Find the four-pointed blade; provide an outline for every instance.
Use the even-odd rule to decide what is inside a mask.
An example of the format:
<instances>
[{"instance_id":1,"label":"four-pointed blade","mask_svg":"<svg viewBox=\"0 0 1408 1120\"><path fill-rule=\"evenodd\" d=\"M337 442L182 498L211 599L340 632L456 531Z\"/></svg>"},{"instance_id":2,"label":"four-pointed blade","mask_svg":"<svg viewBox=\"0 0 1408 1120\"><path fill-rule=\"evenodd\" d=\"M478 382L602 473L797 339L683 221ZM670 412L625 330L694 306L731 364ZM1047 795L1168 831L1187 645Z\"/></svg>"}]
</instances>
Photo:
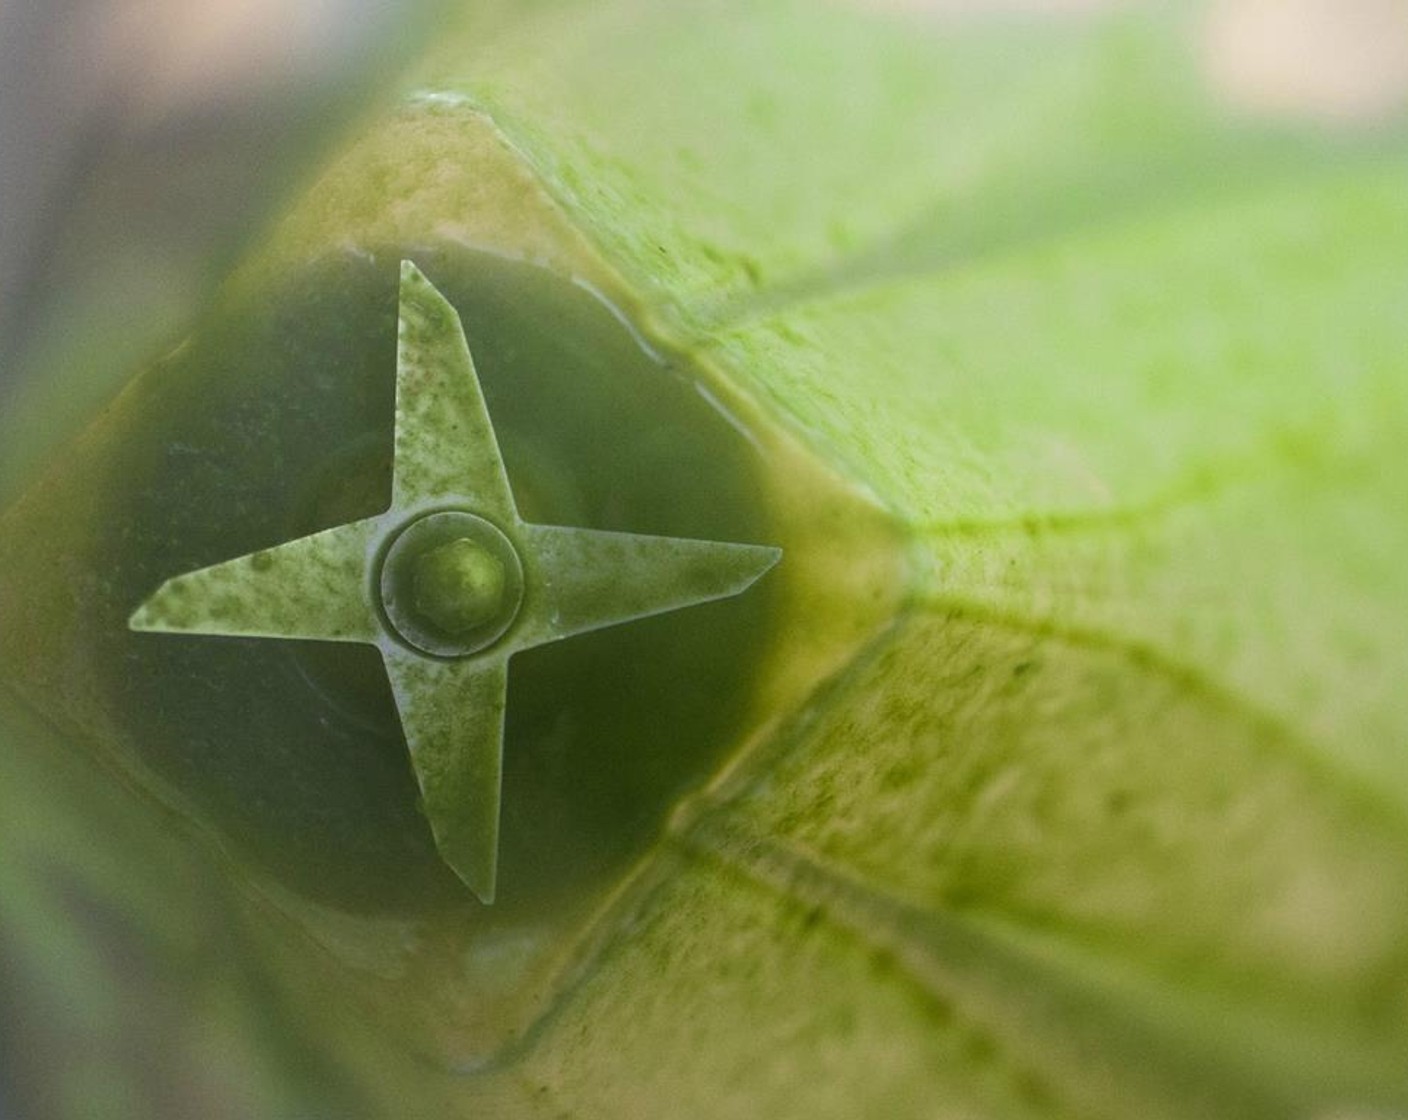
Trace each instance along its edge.
<instances>
[{"instance_id":1,"label":"four-pointed blade","mask_svg":"<svg viewBox=\"0 0 1408 1120\"><path fill-rule=\"evenodd\" d=\"M138 608L128 623L132 630L231 636L313 639L375 643L382 630L367 589L371 547L378 531L378 519L373 518L344 525L295 541L172 578Z\"/></svg>"},{"instance_id":2,"label":"four-pointed blade","mask_svg":"<svg viewBox=\"0 0 1408 1120\"><path fill-rule=\"evenodd\" d=\"M382 651L426 811L441 857L483 903L492 903L495 898L507 671L506 656L439 662L391 647Z\"/></svg>"},{"instance_id":3,"label":"four-pointed blade","mask_svg":"<svg viewBox=\"0 0 1408 1120\"><path fill-rule=\"evenodd\" d=\"M475 512L504 524L517 520L512 494L457 311L408 260L401 271L393 483L395 506L401 509L459 494L472 500Z\"/></svg>"},{"instance_id":4,"label":"four-pointed blade","mask_svg":"<svg viewBox=\"0 0 1408 1120\"><path fill-rule=\"evenodd\" d=\"M483 902L492 903L496 890L507 664L511 652L591 630L738 594L775 564L781 553L775 548L524 524L520 521L457 312L411 262L402 262L393 501L390 512L168 580L129 620L132 630L368 642L381 648L432 832L442 858ZM433 507L448 502L464 503L511 534L529 584L520 619L506 640L478 655L452 660L423 655L399 644L382 620L373 569L387 529L414 512L443 516Z\"/></svg>"},{"instance_id":5,"label":"four-pointed blade","mask_svg":"<svg viewBox=\"0 0 1408 1120\"><path fill-rule=\"evenodd\" d=\"M781 554L777 548L540 525L522 525L520 531L524 543L530 582L522 623L512 637L513 647L521 649L580 633L737 594L747 589L777 562Z\"/></svg>"}]
</instances>

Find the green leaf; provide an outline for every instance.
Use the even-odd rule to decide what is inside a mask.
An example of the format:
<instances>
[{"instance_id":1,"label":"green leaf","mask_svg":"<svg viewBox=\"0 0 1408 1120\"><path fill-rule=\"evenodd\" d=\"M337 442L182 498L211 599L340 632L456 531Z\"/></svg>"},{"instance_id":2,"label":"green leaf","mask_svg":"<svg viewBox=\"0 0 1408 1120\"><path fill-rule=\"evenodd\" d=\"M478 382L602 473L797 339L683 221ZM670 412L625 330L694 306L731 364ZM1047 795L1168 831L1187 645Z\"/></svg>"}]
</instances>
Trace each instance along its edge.
<instances>
[{"instance_id":1,"label":"green leaf","mask_svg":"<svg viewBox=\"0 0 1408 1120\"><path fill-rule=\"evenodd\" d=\"M538 1037L523 1069L569 1112L714 1114L1267 1115L1408 1104L1408 701L1394 683L1408 674L1408 477L1400 458L1408 412L1408 164L1391 134L1332 135L1239 121L1203 84L1193 19L1153 8L1033 22L955 16L928 22L794 5L669 8L625 3L546 15L455 67L447 50L425 81L484 105L559 201L633 286L658 328L683 341L874 497L908 531L911 605L840 683L677 825L634 925Z\"/></svg>"}]
</instances>

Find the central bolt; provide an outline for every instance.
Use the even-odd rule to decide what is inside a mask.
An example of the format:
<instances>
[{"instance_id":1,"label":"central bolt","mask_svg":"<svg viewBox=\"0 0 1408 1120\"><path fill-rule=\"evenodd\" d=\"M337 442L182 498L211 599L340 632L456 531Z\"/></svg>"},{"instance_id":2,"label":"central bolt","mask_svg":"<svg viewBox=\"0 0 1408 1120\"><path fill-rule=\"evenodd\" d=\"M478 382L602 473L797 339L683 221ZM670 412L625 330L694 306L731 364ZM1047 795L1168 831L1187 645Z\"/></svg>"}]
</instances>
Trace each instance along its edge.
<instances>
[{"instance_id":1,"label":"central bolt","mask_svg":"<svg viewBox=\"0 0 1408 1120\"><path fill-rule=\"evenodd\" d=\"M426 514L403 528L389 546L382 560L379 583L385 619L396 636L420 652L441 657L463 657L487 648L506 632L517 616L524 593L523 569L514 545L496 525L468 511L448 510Z\"/></svg>"},{"instance_id":2,"label":"central bolt","mask_svg":"<svg viewBox=\"0 0 1408 1120\"><path fill-rule=\"evenodd\" d=\"M507 582L504 564L486 548L467 537L461 537L430 549L415 559L412 586L414 608L431 625L450 635L462 635L495 618L501 610Z\"/></svg>"}]
</instances>

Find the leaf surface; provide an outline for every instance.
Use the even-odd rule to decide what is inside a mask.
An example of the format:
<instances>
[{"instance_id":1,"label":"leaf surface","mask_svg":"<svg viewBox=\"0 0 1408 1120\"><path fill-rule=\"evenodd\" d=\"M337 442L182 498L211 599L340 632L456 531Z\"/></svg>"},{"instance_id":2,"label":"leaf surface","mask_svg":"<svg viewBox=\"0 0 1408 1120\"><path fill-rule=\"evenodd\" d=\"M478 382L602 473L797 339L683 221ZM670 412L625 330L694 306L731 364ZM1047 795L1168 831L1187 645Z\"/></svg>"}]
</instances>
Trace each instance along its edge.
<instances>
[{"instance_id":1,"label":"leaf surface","mask_svg":"<svg viewBox=\"0 0 1408 1120\"><path fill-rule=\"evenodd\" d=\"M909 533L912 583L908 615L833 691L678 821L638 924L543 1031L526 1065L569 1111L601 1116L648 1105L677 1114L1245 1115L1408 1102L1400 1055L1408 1041L1408 703L1404 699L1408 486L1398 453L1406 428L1408 172L1393 134L1330 135L1239 120L1207 92L1191 18L1156 7L1023 22L958 15L930 21L781 4L759 13L729 5L619 5L548 12L454 66L447 49L424 78L486 107L561 203L634 287L654 324L701 355L890 511Z\"/></svg>"}]
</instances>

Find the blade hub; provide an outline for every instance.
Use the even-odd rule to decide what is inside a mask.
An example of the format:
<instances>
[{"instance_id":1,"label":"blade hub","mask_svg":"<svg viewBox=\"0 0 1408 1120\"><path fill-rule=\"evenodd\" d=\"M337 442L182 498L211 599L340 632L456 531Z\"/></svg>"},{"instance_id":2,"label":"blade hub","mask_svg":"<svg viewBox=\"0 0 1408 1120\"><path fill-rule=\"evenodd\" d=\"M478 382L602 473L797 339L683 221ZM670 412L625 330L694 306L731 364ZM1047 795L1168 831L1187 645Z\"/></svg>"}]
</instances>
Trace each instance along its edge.
<instances>
[{"instance_id":1,"label":"blade hub","mask_svg":"<svg viewBox=\"0 0 1408 1120\"><path fill-rule=\"evenodd\" d=\"M421 516L400 530L384 554L378 578L381 606L388 627L396 637L416 651L436 657L459 658L479 653L493 645L507 632L520 612L524 593L523 567L513 543L495 524L477 515L463 510L443 510Z\"/></svg>"}]
</instances>

